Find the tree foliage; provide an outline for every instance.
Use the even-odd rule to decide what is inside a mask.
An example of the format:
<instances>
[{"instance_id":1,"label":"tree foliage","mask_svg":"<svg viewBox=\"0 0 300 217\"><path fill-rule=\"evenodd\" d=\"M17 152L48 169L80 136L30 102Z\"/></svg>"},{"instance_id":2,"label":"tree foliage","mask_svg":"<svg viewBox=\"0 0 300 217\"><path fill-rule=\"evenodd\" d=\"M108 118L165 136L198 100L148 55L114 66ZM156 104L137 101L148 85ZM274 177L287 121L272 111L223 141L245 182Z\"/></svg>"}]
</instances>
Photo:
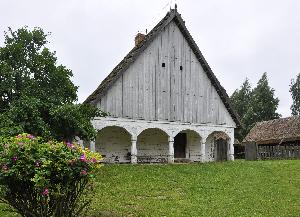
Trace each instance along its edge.
<instances>
[{"instance_id":1,"label":"tree foliage","mask_svg":"<svg viewBox=\"0 0 300 217\"><path fill-rule=\"evenodd\" d=\"M237 113L240 117L241 122L243 126L243 128L236 132L235 138L239 139L237 140L242 140L245 134L248 130L245 125L245 115L247 112L250 106L249 106L251 98L252 91L250 83L248 79L246 77L246 79L241 86L240 89L236 89L230 98L230 99L232 103L233 107Z\"/></svg>"},{"instance_id":2,"label":"tree foliage","mask_svg":"<svg viewBox=\"0 0 300 217\"><path fill-rule=\"evenodd\" d=\"M291 107L292 115L300 115L300 74L298 74L296 80L292 79L291 82L289 92L290 92L292 96L293 102Z\"/></svg>"},{"instance_id":3,"label":"tree foliage","mask_svg":"<svg viewBox=\"0 0 300 217\"><path fill-rule=\"evenodd\" d=\"M257 86L253 89L252 93L251 102L251 106L253 110L253 118L255 122L269 120L279 118L280 116L276 111L278 107L279 102L279 98L275 98L274 94L275 90L269 86L267 75L265 72L259 81L258 80Z\"/></svg>"},{"instance_id":4,"label":"tree foliage","mask_svg":"<svg viewBox=\"0 0 300 217\"><path fill-rule=\"evenodd\" d=\"M254 89L252 90L248 79L245 80L240 89L238 89L234 92L230 98L233 106L236 110L241 119L242 125L243 127L236 133L235 137L241 141L248 133L254 125L257 122L269 120L278 118L281 116L276 112L279 103L279 99L275 97L274 92L275 90L269 86L267 75L268 74L264 73Z\"/></svg>"},{"instance_id":5,"label":"tree foliage","mask_svg":"<svg viewBox=\"0 0 300 217\"><path fill-rule=\"evenodd\" d=\"M240 89L235 90L231 97L231 99L234 103L233 105L235 110L239 115L241 114L245 114L249 106L249 103L251 98L251 94L252 90L251 91L251 86L248 79L246 78Z\"/></svg>"},{"instance_id":6,"label":"tree foliage","mask_svg":"<svg viewBox=\"0 0 300 217\"><path fill-rule=\"evenodd\" d=\"M15 133L26 132L46 138L65 139L70 139L77 135L82 138L94 138L95 132L91 125L90 120L95 116L102 116L101 112L95 108L88 105L74 104L77 99L77 87L71 82L72 71L64 66L57 63L56 53L51 51L46 47L48 34L44 33L41 28L35 28L31 31L26 27L13 31L9 29L5 34L4 46L0 48L0 135L17 135Z\"/></svg>"}]
</instances>

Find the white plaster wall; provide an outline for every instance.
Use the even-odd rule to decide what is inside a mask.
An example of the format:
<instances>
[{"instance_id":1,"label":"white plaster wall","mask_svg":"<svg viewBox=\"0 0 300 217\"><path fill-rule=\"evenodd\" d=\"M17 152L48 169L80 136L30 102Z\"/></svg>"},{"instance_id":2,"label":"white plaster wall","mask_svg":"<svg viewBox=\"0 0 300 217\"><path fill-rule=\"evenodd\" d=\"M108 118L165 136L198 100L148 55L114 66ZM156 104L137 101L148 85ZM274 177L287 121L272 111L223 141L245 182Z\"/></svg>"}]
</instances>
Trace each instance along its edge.
<instances>
[{"instance_id":1,"label":"white plaster wall","mask_svg":"<svg viewBox=\"0 0 300 217\"><path fill-rule=\"evenodd\" d=\"M187 153L186 157L192 161L200 161L201 140L206 141L205 150L205 161L214 161L214 145L213 132L225 132L230 137L230 145L228 151L228 159L233 161L233 148L229 149L233 146L234 136L234 128L227 125L197 124L174 122L150 121L126 119L122 118L114 118L109 117L105 118L95 118L92 122L93 125L99 132L96 142L96 151L99 151L106 156L105 161L108 162L131 162L127 155L131 150L131 139L136 140L139 136L137 147L137 155L142 156L151 155L155 156L157 155L168 156L168 140L173 141L175 136L180 132L186 132L184 131L193 132L189 135L187 135ZM157 134L153 131L144 131L151 128L157 128L166 133ZM155 162L160 162L166 157L162 157ZM115 126L112 128L106 128L109 126ZM113 129L111 132L106 129ZM162 134L165 138L160 138ZM123 127L123 131L119 129Z\"/></svg>"},{"instance_id":2,"label":"white plaster wall","mask_svg":"<svg viewBox=\"0 0 300 217\"><path fill-rule=\"evenodd\" d=\"M187 130L188 131L183 131L181 132L186 133L187 137L187 143L186 154L186 158L192 161L193 162L200 162L201 160L201 137L197 133L193 131Z\"/></svg>"},{"instance_id":3,"label":"white plaster wall","mask_svg":"<svg viewBox=\"0 0 300 217\"><path fill-rule=\"evenodd\" d=\"M129 163L130 161L130 156L127 154L130 153L131 145L131 138L130 134L123 129L118 127L107 127L98 132L96 139L95 150L103 155L104 159L103 161L109 163Z\"/></svg>"},{"instance_id":4,"label":"white plaster wall","mask_svg":"<svg viewBox=\"0 0 300 217\"><path fill-rule=\"evenodd\" d=\"M211 135L206 139L205 154L207 163L208 162L214 161L215 159L215 148L213 135Z\"/></svg>"},{"instance_id":5,"label":"white plaster wall","mask_svg":"<svg viewBox=\"0 0 300 217\"><path fill-rule=\"evenodd\" d=\"M148 162L155 163L153 162L160 163L166 163L168 159L168 135L160 130L158 129L148 129L144 131L137 137L137 152L138 162Z\"/></svg>"}]
</instances>

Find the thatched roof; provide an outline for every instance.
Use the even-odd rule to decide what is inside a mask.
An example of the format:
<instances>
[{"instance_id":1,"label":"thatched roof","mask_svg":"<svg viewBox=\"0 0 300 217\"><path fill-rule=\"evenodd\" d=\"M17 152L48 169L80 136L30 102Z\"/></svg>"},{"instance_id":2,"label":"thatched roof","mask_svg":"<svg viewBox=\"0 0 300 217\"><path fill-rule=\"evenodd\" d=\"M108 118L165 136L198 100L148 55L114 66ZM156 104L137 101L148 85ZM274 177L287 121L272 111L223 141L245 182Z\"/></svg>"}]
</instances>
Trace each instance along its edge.
<instances>
[{"instance_id":1,"label":"thatched roof","mask_svg":"<svg viewBox=\"0 0 300 217\"><path fill-rule=\"evenodd\" d=\"M237 114L232 107L228 96L225 90L221 85L203 56L197 45L190 34L185 25L185 21L181 17L181 16L177 11L177 9L171 9L161 21L145 36L144 40L132 49L124 58L112 71L102 82L98 87L84 102L85 103L96 104L97 102L106 92L112 85L122 74L137 58L149 45L162 30L172 21L174 21L188 42L190 46L208 77L211 81L216 90L228 111L238 127L241 126L239 118Z\"/></svg>"},{"instance_id":2,"label":"thatched roof","mask_svg":"<svg viewBox=\"0 0 300 217\"><path fill-rule=\"evenodd\" d=\"M300 140L300 116L292 116L292 117L276 119L268 121L258 122L250 131L243 141L244 142L254 141L258 144L275 144L285 142Z\"/></svg>"}]
</instances>

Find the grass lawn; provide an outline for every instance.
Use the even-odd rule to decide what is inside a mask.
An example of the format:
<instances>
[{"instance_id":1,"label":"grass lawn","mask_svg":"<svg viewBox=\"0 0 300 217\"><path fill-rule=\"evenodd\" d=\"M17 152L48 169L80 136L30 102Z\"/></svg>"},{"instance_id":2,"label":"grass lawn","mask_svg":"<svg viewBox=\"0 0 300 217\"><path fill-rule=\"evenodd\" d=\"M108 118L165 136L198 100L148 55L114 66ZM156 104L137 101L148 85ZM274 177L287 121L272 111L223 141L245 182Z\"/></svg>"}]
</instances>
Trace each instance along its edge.
<instances>
[{"instance_id":1,"label":"grass lawn","mask_svg":"<svg viewBox=\"0 0 300 217\"><path fill-rule=\"evenodd\" d=\"M93 217L102 216L225 216L300 216L300 160L291 160L289 161L258 161L254 162L244 161L227 162L223 163L191 164L159 165L107 165L102 168L97 178L98 186L96 189L96 194L90 211L89 216ZM13 216L1 210L5 207L1 205L0 210L0 216Z\"/></svg>"}]
</instances>

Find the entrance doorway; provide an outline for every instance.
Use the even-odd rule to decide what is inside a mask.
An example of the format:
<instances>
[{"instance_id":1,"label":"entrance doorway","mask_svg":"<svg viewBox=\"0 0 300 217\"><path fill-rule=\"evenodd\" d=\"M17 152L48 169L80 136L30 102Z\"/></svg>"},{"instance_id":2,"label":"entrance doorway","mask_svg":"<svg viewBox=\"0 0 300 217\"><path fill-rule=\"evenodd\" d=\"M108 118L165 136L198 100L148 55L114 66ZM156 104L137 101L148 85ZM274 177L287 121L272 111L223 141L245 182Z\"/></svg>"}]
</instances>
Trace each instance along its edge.
<instances>
[{"instance_id":1,"label":"entrance doorway","mask_svg":"<svg viewBox=\"0 0 300 217\"><path fill-rule=\"evenodd\" d=\"M227 141L225 140L220 138L215 141L216 147L216 160L219 161L226 161L227 159Z\"/></svg>"},{"instance_id":2,"label":"entrance doorway","mask_svg":"<svg viewBox=\"0 0 300 217\"><path fill-rule=\"evenodd\" d=\"M180 133L176 135L174 139L174 158L186 158L186 149L187 141L187 137L186 133Z\"/></svg>"}]
</instances>

